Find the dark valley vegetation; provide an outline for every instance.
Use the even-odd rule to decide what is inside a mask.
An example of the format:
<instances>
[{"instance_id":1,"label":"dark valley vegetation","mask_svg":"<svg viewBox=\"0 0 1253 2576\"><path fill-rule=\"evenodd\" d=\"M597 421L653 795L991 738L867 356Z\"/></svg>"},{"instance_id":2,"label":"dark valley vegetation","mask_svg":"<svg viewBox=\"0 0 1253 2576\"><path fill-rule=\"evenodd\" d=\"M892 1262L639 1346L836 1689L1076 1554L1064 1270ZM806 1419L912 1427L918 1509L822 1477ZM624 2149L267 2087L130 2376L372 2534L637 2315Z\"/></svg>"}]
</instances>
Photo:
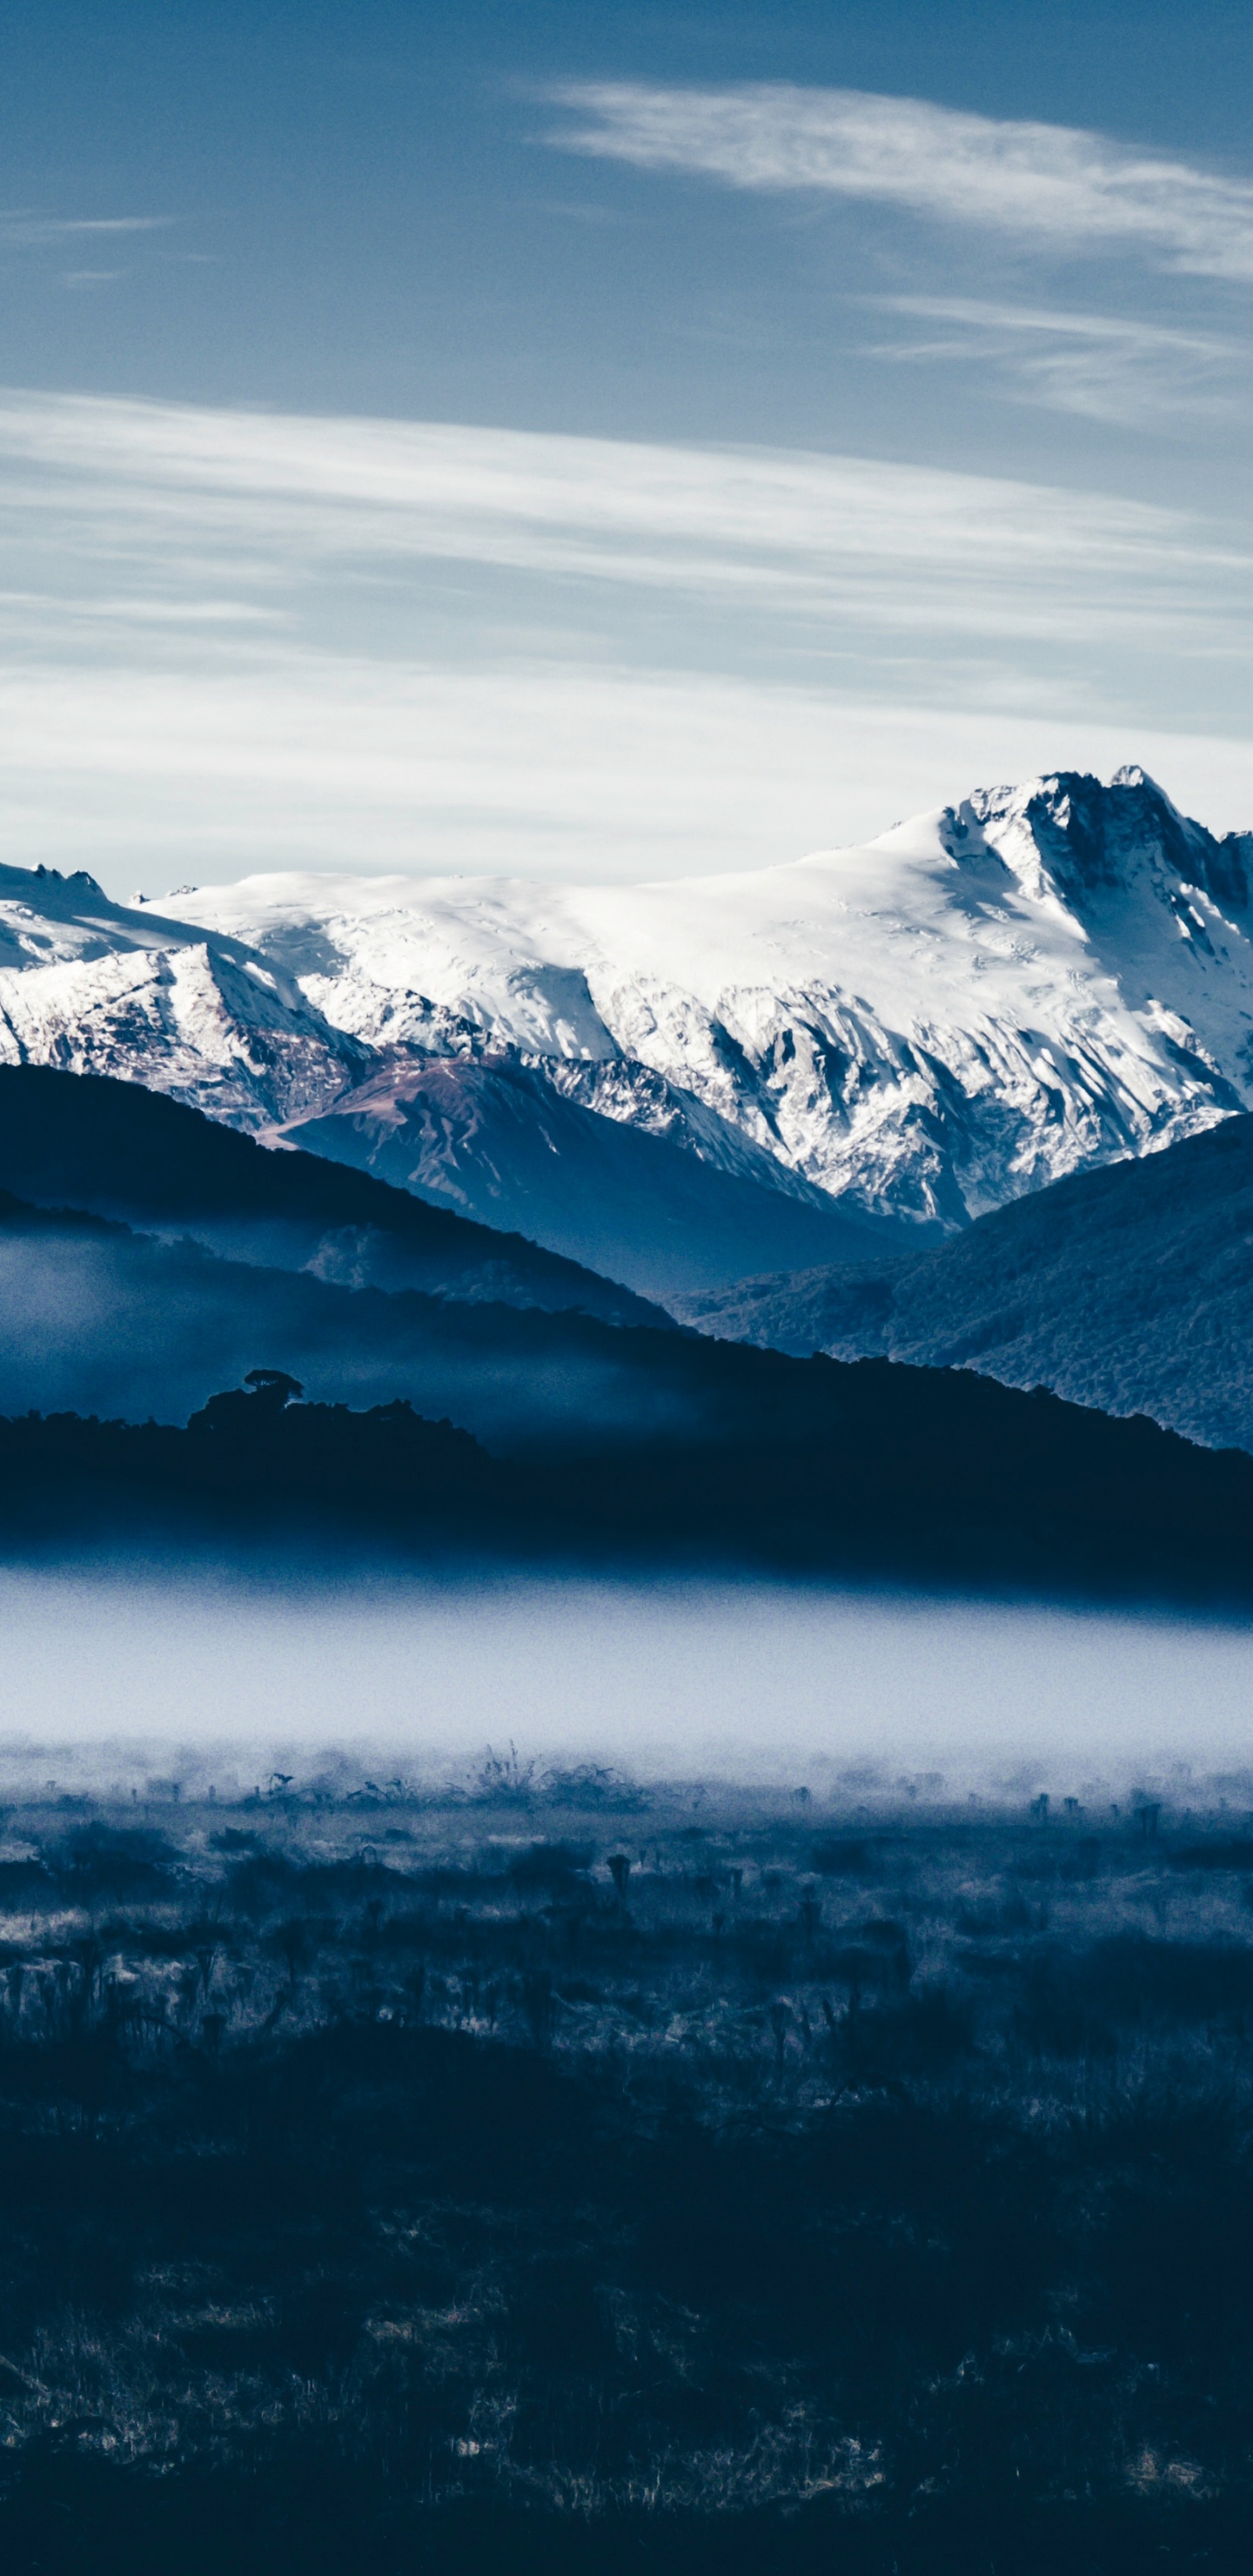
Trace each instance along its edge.
<instances>
[{"instance_id":1,"label":"dark valley vegetation","mask_svg":"<svg viewBox=\"0 0 1253 2576\"><path fill-rule=\"evenodd\" d=\"M187 1105L127 1081L25 1065L0 1065L0 1188L19 1202L120 1220L158 1235L188 1238L233 1260L386 1290L410 1289L472 1302L485 1300L560 1312L575 1309L616 1322L661 1322L659 1309L595 1273L514 1233L493 1229L387 1182L288 1145L269 1148Z\"/></svg>"},{"instance_id":2,"label":"dark valley vegetation","mask_svg":"<svg viewBox=\"0 0 1253 2576\"><path fill-rule=\"evenodd\" d=\"M322 1546L364 1545L412 1564L448 1550L561 1563L630 1560L657 1567L708 1563L1180 1599L1247 1600L1253 1563L1253 1458L1199 1448L1143 1419L1119 1422L1044 1393L1024 1395L972 1374L784 1356L667 1333L616 1334L618 1422L534 1426L512 1456L498 1457L449 1420L427 1421L404 1399L366 1410L303 1401L299 1382L281 1369L253 1369L244 1388L216 1394L181 1427L59 1415L0 1419L0 1539L10 1550L158 1537L187 1551L222 1537L262 1554L309 1538ZM515 1316L520 1333L586 1335L593 1353L607 1329L593 1319Z\"/></svg>"},{"instance_id":3,"label":"dark valley vegetation","mask_svg":"<svg viewBox=\"0 0 1253 2576\"><path fill-rule=\"evenodd\" d=\"M1025 1389L1041 1382L1070 1399L1122 1416L1141 1410L1194 1440L1253 1449L1253 1116L1244 1113L1151 1154L1080 1172L983 1215L946 1244L769 1278L674 1301L674 1311L706 1331L806 1355L819 1348L839 1356L883 1355L917 1365L971 1368Z\"/></svg>"},{"instance_id":4,"label":"dark valley vegetation","mask_svg":"<svg viewBox=\"0 0 1253 2576\"><path fill-rule=\"evenodd\" d=\"M244 1798L166 1779L137 1794L21 1796L4 1814L0 1860L0 2551L13 2571L296 2570L849 2570L853 2576L1246 2569L1253 2494L1253 1819L1249 1786L946 1807L942 1785L851 1779L836 1796L639 1789L598 1771L539 1774L504 1752L451 1792L393 1780L272 1776Z\"/></svg>"}]
</instances>

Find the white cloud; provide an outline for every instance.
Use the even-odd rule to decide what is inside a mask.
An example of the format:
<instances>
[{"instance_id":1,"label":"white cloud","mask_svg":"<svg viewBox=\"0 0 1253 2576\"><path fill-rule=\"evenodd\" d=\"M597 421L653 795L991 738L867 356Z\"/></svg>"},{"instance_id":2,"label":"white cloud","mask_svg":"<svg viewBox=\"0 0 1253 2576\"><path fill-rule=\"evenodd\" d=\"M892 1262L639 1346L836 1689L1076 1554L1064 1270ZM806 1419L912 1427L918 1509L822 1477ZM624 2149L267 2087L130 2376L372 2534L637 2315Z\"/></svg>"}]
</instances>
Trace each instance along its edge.
<instances>
[{"instance_id":1,"label":"white cloud","mask_svg":"<svg viewBox=\"0 0 1253 2576\"><path fill-rule=\"evenodd\" d=\"M940 362L1003 375L1020 397L1087 417L1142 427L1163 424L1182 414L1214 416L1231 410L1247 394L1252 353L1246 344L1219 333L1191 332L1133 319L1004 304L978 298L896 295L864 298L879 309L940 326L921 338L912 336L876 346L872 355L898 363Z\"/></svg>"},{"instance_id":2,"label":"white cloud","mask_svg":"<svg viewBox=\"0 0 1253 2576\"><path fill-rule=\"evenodd\" d=\"M7 788L0 816L0 854L9 864L87 865L119 893L276 867L640 878L769 863L877 832L901 817L988 784L1067 764L1110 770L1139 758L1190 808L1221 829L1253 820L1253 744L1019 715L834 702L820 693L693 675L550 668L516 674L291 657L239 674L135 667L96 675L41 668L0 677L0 758Z\"/></svg>"},{"instance_id":3,"label":"white cloud","mask_svg":"<svg viewBox=\"0 0 1253 2576\"><path fill-rule=\"evenodd\" d=\"M1218 335L1189 332L1137 320L1099 314L1070 312L1035 306L1015 306L984 299L911 295L866 298L882 307L906 313L1029 334L1053 335L1145 351L1159 351L1170 358L1198 354L1228 362L1241 353L1241 343Z\"/></svg>"},{"instance_id":4,"label":"white cloud","mask_svg":"<svg viewBox=\"0 0 1253 2576\"><path fill-rule=\"evenodd\" d=\"M0 620L7 615L52 631L79 620L121 628L129 626L224 627L235 629L242 625L284 623L282 612L253 602L227 599L193 598L188 600L116 596L80 598L54 594L0 589Z\"/></svg>"},{"instance_id":5,"label":"white cloud","mask_svg":"<svg viewBox=\"0 0 1253 2576\"><path fill-rule=\"evenodd\" d=\"M991 229L1073 252L1114 246L1141 251L1172 270L1244 281L1253 280L1253 185L1158 153L1137 150L1090 131L1032 121L996 120L914 99L778 84L676 89L630 83L571 83L551 94L583 121L545 139L562 149L623 160L639 167L702 174L743 189L813 191L904 206L931 218Z\"/></svg>"},{"instance_id":6,"label":"white cloud","mask_svg":"<svg viewBox=\"0 0 1253 2576\"><path fill-rule=\"evenodd\" d=\"M90 866L116 890L292 865L628 876L760 863L880 828L908 811L1038 767L1142 759L1210 820L1253 823L1253 748L1244 747L1253 563L1204 519L1097 495L815 454L666 447L404 422L302 417L16 393L0 397L0 533L10 568L0 600L0 848L11 862Z\"/></svg>"},{"instance_id":7,"label":"white cloud","mask_svg":"<svg viewBox=\"0 0 1253 2576\"><path fill-rule=\"evenodd\" d=\"M1173 652L1244 652L1253 602L1253 559L1200 517L1114 497L982 476L789 450L702 449L386 420L313 418L72 397L0 395L0 520L24 543L42 522L79 561L146 563L162 585L181 563L221 560L261 581L309 578L314 571L395 581L403 564L463 562L552 582L675 595L723 615L844 624L982 651L1004 640L1068 642L1081 616L1087 641L1169 637Z\"/></svg>"},{"instance_id":8,"label":"white cloud","mask_svg":"<svg viewBox=\"0 0 1253 2576\"><path fill-rule=\"evenodd\" d=\"M26 210L0 211L0 243L21 246L41 246L60 243L82 237L130 235L168 228L175 219L167 216L144 216L70 219L49 217Z\"/></svg>"}]
</instances>

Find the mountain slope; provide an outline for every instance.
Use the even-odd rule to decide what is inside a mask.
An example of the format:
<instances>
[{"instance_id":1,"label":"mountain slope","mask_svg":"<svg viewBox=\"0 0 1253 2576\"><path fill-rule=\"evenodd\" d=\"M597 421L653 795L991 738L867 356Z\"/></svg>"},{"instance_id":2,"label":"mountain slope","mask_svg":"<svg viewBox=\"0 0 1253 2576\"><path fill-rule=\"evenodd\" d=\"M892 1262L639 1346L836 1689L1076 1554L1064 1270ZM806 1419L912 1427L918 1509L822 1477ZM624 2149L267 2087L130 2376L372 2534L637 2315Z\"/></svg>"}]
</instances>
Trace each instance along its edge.
<instances>
[{"instance_id":1,"label":"mountain slope","mask_svg":"<svg viewBox=\"0 0 1253 2576\"><path fill-rule=\"evenodd\" d=\"M871 1353L929 1366L974 1368L1016 1387L1045 1385L1074 1401L1120 1415L1140 1411L1200 1442L1253 1449L1253 1117L1244 1115L1150 1157L1076 1176L988 1216L934 1251L896 1262L817 1269L788 1278L745 1280L735 1290L679 1302L677 1312L706 1332L805 1354L820 1349L848 1358Z\"/></svg>"},{"instance_id":2,"label":"mountain slope","mask_svg":"<svg viewBox=\"0 0 1253 2576\"><path fill-rule=\"evenodd\" d=\"M152 1232L176 1231L235 1258L361 1286L412 1288L452 1298L585 1311L612 1323L666 1322L659 1310L596 1274L514 1235L490 1230L447 1209L427 1206L403 1190L297 1150L271 1150L190 1108L133 1084L32 1066L0 1067L0 1188L44 1208L68 1207L122 1220Z\"/></svg>"},{"instance_id":3,"label":"mountain slope","mask_svg":"<svg viewBox=\"0 0 1253 2576\"><path fill-rule=\"evenodd\" d=\"M867 1220L800 1179L786 1189L765 1151L741 1139L734 1169L702 1158L668 1136L648 1132L569 1098L531 1064L466 1057L413 1062L387 1070L341 1096L322 1116L296 1122L283 1133L310 1152L364 1169L432 1200L444 1198L488 1225L513 1228L580 1263L621 1278L640 1294L666 1301L688 1290L729 1282L763 1260L786 1264L870 1258L908 1239L906 1229Z\"/></svg>"},{"instance_id":4,"label":"mountain slope","mask_svg":"<svg viewBox=\"0 0 1253 2576\"><path fill-rule=\"evenodd\" d=\"M112 901L84 870L65 878L56 869L0 867L0 1063L47 1063L72 1071L114 1074L166 1091L245 1127L321 1107L351 1080L364 1062L360 1051L325 1023L294 980L228 933L206 935L178 919Z\"/></svg>"},{"instance_id":5,"label":"mountain slope","mask_svg":"<svg viewBox=\"0 0 1253 2576\"><path fill-rule=\"evenodd\" d=\"M541 1438L551 1446L636 1438L687 1419L688 1397L682 1371L673 1383L656 1350L695 1342L662 1319L656 1329L622 1327L587 1314L340 1284L312 1273L229 1259L185 1238L170 1243L94 1216L30 1207L5 1193L0 1196L0 1414L73 1413L181 1421L213 1392L258 1367L289 1371L317 1400L375 1406L408 1397L427 1417L450 1417L503 1452Z\"/></svg>"},{"instance_id":6,"label":"mountain slope","mask_svg":"<svg viewBox=\"0 0 1253 2576\"><path fill-rule=\"evenodd\" d=\"M320 1149L354 1161L402 1138L406 1181L455 1205L510 1212L570 1245L584 1240L608 1269L677 1288L796 1259L797 1210L820 1217L828 1197L848 1216L943 1232L1073 1171L1151 1151L1253 1105L1253 835L1214 836L1183 817L1141 771L1124 771L1109 785L1068 772L970 798L850 849L751 874L626 888L285 876L115 906L87 879L0 871L0 1057L120 1075L169 1092L253 1132L316 1127ZM650 1158L614 1142L614 1126L672 1150Z\"/></svg>"},{"instance_id":7,"label":"mountain slope","mask_svg":"<svg viewBox=\"0 0 1253 2576\"><path fill-rule=\"evenodd\" d=\"M892 1228L832 1209L827 1195L689 1096L638 1067L636 1080L548 1055L483 1062L483 1028L410 994L407 1046L379 1049L326 1018L293 975L226 930L207 935L149 906L114 904L85 872L67 879L44 867L32 873L0 868L0 1066L33 1063L136 1081L272 1140L297 1141L300 1121L310 1122L309 1146L332 1159L391 1173L406 1188L530 1237L656 1296L736 1278L750 1262L824 1259L892 1240ZM397 1154L398 1131L416 1129L411 1152ZM343 1103L346 1125L328 1116Z\"/></svg>"},{"instance_id":8,"label":"mountain slope","mask_svg":"<svg viewBox=\"0 0 1253 2576\"><path fill-rule=\"evenodd\" d=\"M1253 1103L1253 944L1249 914L1253 836L1215 837L1184 818L1139 770L1109 785L1070 773L990 792L892 830L863 849L828 852L760 873L627 888L301 877L263 878L168 899L179 919L246 942L348 1039L375 1049L510 1053L559 1072L571 1063L615 1069L608 1114L677 1133L690 1151L710 1150L682 1112L693 1099L791 1173L870 1213L953 1227L1076 1168L1151 1149Z\"/></svg>"}]
</instances>

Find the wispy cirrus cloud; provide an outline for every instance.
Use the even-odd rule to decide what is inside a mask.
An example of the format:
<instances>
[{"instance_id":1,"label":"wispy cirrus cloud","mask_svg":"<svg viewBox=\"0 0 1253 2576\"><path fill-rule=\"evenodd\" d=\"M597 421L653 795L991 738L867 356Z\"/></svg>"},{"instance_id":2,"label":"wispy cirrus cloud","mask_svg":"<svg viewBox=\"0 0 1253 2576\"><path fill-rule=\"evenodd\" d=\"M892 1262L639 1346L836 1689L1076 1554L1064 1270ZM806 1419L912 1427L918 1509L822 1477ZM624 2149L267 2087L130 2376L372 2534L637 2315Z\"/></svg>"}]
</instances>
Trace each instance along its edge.
<instances>
[{"instance_id":1,"label":"wispy cirrus cloud","mask_svg":"<svg viewBox=\"0 0 1253 2576\"><path fill-rule=\"evenodd\" d=\"M67 218L53 217L31 210L0 210L0 246L29 247L57 246L87 237L136 235L168 229L176 219L168 216L136 216L89 218Z\"/></svg>"},{"instance_id":2,"label":"wispy cirrus cloud","mask_svg":"<svg viewBox=\"0 0 1253 2576\"><path fill-rule=\"evenodd\" d=\"M558 149L628 162L640 168L699 174L744 190L817 192L905 207L930 218L1012 235L1020 242L1075 252L1116 249L1139 252L1162 268L1253 283L1253 184L1153 151L1139 151L1095 132L1034 121L994 119L916 99L775 83L699 89L617 82L562 84L548 94L577 121L544 137Z\"/></svg>"},{"instance_id":3,"label":"wispy cirrus cloud","mask_svg":"<svg viewBox=\"0 0 1253 2576\"><path fill-rule=\"evenodd\" d=\"M342 418L0 392L0 538L10 570L0 600L0 851L101 868L125 892L141 864L150 882L296 864L631 875L750 863L869 830L988 778L1086 758L1105 769L1139 756L1224 823L1253 815L1253 751L1242 744L1253 650L1253 560L1218 522L1103 494L805 451L690 447L380 419Z\"/></svg>"},{"instance_id":4,"label":"wispy cirrus cloud","mask_svg":"<svg viewBox=\"0 0 1253 2576\"><path fill-rule=\"evenodd\" d=\"M966 639L982 650L1008 637L1047 642L1100 633L1133 646L1155 630L1176 653L1247 650L1253 599L1253 556L1200 516L1119 498L976 474L788 450L697 448L442 424L255 413L98 398L0 394L0 519L20 541L40 527L81 564L129 562L163 583L172 564L225 560L264 587L334 568L337 580L397 581L403 564L464 563L602 594L653 592L755 617Z\"/></svg>"},{"instance_id":5,"label":"wispy cirrus cloud","mask_svg":"<svg viewBox=\"0 0 1253 2576\"><path fill-rule=\"evenodd\" d=\"M1187 331L1131 318L1001 303L983 298L905 294L864 298L878 310L931 326L923 334L911 333L876 345L869 354L896 363L958 363L1000 380L1009 395L1105 422L1141 427L1165 424L1177 417L1228 414L1248 393L1253 353L1247 344L1225 333Z\"/></svg>"}]
</instances>

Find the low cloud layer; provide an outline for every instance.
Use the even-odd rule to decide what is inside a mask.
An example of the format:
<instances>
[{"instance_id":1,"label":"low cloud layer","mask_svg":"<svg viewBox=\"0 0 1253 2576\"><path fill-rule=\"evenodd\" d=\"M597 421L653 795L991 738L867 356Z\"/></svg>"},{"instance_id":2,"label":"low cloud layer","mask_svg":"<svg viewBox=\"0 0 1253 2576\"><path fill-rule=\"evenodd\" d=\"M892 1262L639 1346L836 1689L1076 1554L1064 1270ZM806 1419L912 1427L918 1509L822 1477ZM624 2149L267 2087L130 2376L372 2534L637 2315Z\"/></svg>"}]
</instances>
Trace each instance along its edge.
<instances>
[{"instance_id":1,"label":"low cloud layer","mask_svg":"<svg viewBox=\"0 0 1253 2576\"><path fill-rule=\"evenodd\" d=\"M6 1794L29 1778L73 1789L156 1769L182 1774L208 1749L223 1773L307 1770L318 1745L387 1747L387 1768L430 1773L514 1737L521 1760L601 1760L645 1778L760 1778L807 1783L820 1798L853 1763L867 1765L862 1788L886 1787L902 1766L940 1765L930 1787L1068 1790L1104 1777L1106 1797L1162 1772L1181 1790L1189 1765L1246 1763L1250 1647L1244 1629L1179 1619L1151 1621L811 1586L495 1582L480 1569L461 1584L398 1584L366 1574L322 1589L252 1583L225 1567L199 1579L171 1564L0 1570L0 1606L7 1644L8 1736L2 1752Z\"/></svg>"}]
</instances>

